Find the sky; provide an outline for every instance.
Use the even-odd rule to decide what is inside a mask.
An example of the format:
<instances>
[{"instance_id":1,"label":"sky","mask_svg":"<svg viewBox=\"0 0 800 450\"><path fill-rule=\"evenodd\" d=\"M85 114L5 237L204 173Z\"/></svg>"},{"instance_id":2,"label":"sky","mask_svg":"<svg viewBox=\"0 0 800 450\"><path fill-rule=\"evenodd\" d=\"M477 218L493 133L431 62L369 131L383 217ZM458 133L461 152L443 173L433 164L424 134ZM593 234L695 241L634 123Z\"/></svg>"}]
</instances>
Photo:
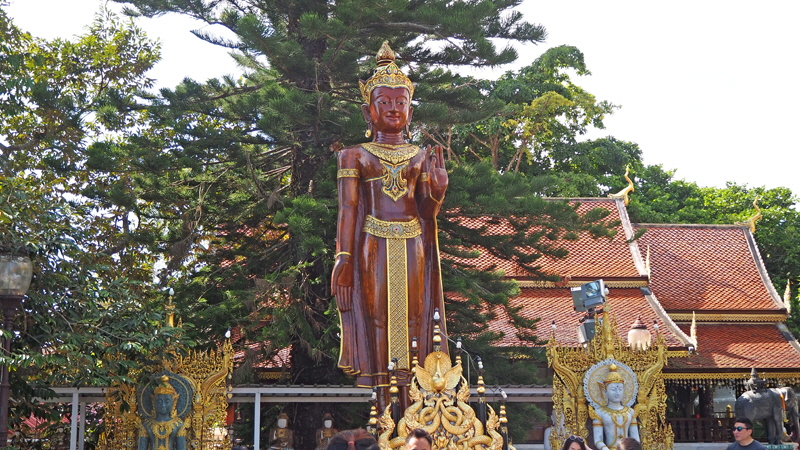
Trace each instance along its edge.
<instances>
[{"instance_id":1,"label":"sky","mask_svg":"<svg viewBox=\"0 0 800 450\"><path fill-rule=\"evenodd\" d=\"M658 164L676 172L674 177L706 186L724 187L726 182L771 188L787 187L800 196L800 142L795 133L800 119L800 52L799 2L792 0L765 0L758 2L734 0L674 0L670 2L572 0L544 1L524 0L519 8L528 21L543 24L549 33L545 44L523 46L516 64L479 75L488 78L529 64L549 47L567 44L582 49L591 75L574 80L601 100L607 100L622 107L605 120L606 129L591 132L587 138L610 136L639 144L646 164ZM212 46L191 34L190 29L222 34L222 30L174 14L157 18L136 20L149 35L162 41L162 60L150 73L159 86L171 87L187 76L201 81L223 75L241 73L224 49ZM6 0L5 8L18 27L42 38L68 38L82 33L104 1L100 0ZM110 3L111 10L120 10L119 4Z\"/></svg>"}]
</instances>

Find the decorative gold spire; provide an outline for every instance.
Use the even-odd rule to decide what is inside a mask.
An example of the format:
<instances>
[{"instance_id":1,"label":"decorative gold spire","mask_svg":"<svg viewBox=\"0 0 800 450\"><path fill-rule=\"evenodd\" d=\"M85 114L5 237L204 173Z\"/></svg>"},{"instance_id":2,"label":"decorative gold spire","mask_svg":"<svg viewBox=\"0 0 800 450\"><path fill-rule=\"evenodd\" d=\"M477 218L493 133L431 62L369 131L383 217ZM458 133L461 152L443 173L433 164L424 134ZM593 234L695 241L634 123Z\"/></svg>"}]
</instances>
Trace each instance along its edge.
<instances>
[{"instance_id":1,"label":"decorative gold spire","mask_svg":"<svg viewBox=\"0 0 800 450\"><path fill-rule=\"evenodd\" d=\"M757 204L760 197L756 196L755 200L753 201L753 205L757 212L754 216L742 222L735 222L735 225L745 226L750 229L751 233L755 233L756 229L755 223L763 217L760 209Z\"/></svg>"},{"instance_id":2,"label":"decorative gold spire","mask_svg":"<svg viewBox=\"0 0 800 450\"><path fill-rule=\"evenodd\" d=\"M413 97L414 87L411 81L399 68L395 62L395 52L388 46L388 41L384 41L376 56L377 63L377 67L374 74L366 82L359 80L359 84L364 102L369 104L371 91L380 86L396 88L397 87L404 87L408 89L410 97Z\"/></svg>"},{"instance_id":3,"label":"decorative gold spire","mask_svg":"<svg viewBox=\"0 0 800 450\"><path fill-rule=\"evenodd\" d=\"M617 193L607 195L609 198L618 199L623 199L625 205L627 206L629 202L628 194L634 191L634 185L632 181L629 176L630 168L627 164L624 177L628 182L628 186L623 189Z\"/></svg>"}]
</instances>

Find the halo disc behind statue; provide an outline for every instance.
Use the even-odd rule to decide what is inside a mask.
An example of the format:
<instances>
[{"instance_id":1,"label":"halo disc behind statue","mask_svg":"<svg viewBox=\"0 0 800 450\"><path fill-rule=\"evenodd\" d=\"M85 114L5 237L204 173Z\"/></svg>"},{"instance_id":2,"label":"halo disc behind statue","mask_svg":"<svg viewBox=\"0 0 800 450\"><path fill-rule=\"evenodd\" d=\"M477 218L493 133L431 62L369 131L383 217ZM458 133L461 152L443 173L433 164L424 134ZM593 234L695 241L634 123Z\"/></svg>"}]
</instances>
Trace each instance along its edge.
<instances>
[{"instance_id":1,"label":"halo disc behind statue","mask_svg":"<svg viewBox=\"0 0 800 450\"><path fill-rule=\"evenodd\" d=\"M586 373L584 380L584 391L586 395L588 403L595 408L602 406L606 406L607 402L604 391L601 387L605 378L609 371L609 367L613 364L617 366L617 371L623 379L624 392L621 404L631 407L635 402L638 389L638 382L634 372L630 367L614 359L608 358L592 366Z\"/></svg>"}]
</instances>

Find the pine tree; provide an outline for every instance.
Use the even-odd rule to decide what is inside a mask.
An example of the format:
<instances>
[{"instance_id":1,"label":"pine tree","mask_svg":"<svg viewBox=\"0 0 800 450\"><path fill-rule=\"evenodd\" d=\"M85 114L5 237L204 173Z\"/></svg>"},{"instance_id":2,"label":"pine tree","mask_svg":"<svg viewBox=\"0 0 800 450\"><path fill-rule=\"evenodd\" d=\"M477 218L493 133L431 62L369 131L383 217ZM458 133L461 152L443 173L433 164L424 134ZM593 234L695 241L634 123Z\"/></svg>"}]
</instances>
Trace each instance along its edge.
<instances>
[{"instance_id":1,"label":"pine tree","mask_svg":"<svg viewBox=\"0 0 800 450\"><path fill-rule=\"evenodd\" d=\"M295 1L285 2L180 0L176 1L134 0L129 14L151 16L175 12L227 27L237 35L237 43L199 32L204 40L234 49L234 56L248 72L241 80L226 78L202 84L189 80L129 108L146 107L149 123L120 141L97 143L86 164L98 173L108 174L109 189L87 189L83 194L110 204L149 224L130 237L168 260L158 279L175 288L179 312L194 326L191 337L211 345L230 326L239 326L248 342L264 342L263 357L291 345L292 369L286 382L294 384L350 383L335 367L338 345L335 307L328 288L334 244L336 211L335 152L342 146L364 141L357 79L367 79L374 67L374 54L385 39L397 52L402 66L416 84L415 122L428 126L444 122L468 123L491 115L502 104L486 97L475 80L452 73L448 67L501 65L515 60L516 52L510 45L498 50L495 41L538 43L545 37L544 28L521 21L521 14L512 9L519 1ZM479 214L519 214L518 227L543 226L545 233L514 232L505 245L480 230L441 226L449 251L457 253L478 244L493 247L535 270L535 258L542 253L561 254L536 240L553 239L575 230L591 228L603 235L593 222L600 217L579 218L569 206L529 197L542 192L541 180L504 177L481 165L474 167L490 184L451 189L445 208ZM504 308L515 288L498 274L453 266L446 277L451 288L473 304L491 297L487 311L468 318L470 324L458 332L479 333L494 304ZM316 404L295 404L296 448L313 448L313 442L307 442L323 413ZM461 323L457 316L473 309L456 306L450 321ZM339 413L337 424L364 424ZM124 184L111 179L110 173L127 173ZM513 242L530 248L534 256L514 249ZM419 141L425 130L413 129Z\"/></svg>"}]
</instances>

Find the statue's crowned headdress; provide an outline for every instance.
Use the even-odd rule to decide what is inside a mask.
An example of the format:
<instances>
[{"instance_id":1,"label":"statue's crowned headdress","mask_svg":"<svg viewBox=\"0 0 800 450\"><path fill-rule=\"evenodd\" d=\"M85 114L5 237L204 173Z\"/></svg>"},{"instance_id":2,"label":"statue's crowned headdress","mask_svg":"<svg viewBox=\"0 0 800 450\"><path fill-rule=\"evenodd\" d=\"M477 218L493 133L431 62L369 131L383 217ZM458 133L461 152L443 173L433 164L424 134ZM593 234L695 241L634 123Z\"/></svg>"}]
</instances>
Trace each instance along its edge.
<instances>
[{"instance_id":1,"label":"statue's crowned headdress","mask_svg":"<svg viewBox=\"0 0 800 450\"><path fill-rule=\"evenodd\" d=\"M604 379L602 383L606 386L613 383L624 383L625 381L621 375L619 374L617 366L614 364L609 365L609 370Z\"/></svg>"},{"instance_id":2,"label":"statue's crowned headdress","mask_svg":"<svg viewBox=\"0 0 800 450\"><path fill-rule=\"evenodd\" d=\"M162 394L166 394L174 397L178 395L177 391L174 388L169 382L169 378L166 374L160 377L161 384L154 388L154 394L157 395Z\"/></svg>"},{"instance_id":3,"label":"statue's crowned headdress","mask_svg":"<svg viewBox=\"0 0 800 450\"><path fill-rule=\"evenodd\" d=\"M364 102L368 104L370 101L370 93L377 87L404 87L408 89L410 97L413 97L414 87L411 81L399 68L395 63L395 53L389 46L387 41L384 41L376 56L377 66L375 73L366 82L359 80L359 84Z\"/></svg>"}]
</instances>

